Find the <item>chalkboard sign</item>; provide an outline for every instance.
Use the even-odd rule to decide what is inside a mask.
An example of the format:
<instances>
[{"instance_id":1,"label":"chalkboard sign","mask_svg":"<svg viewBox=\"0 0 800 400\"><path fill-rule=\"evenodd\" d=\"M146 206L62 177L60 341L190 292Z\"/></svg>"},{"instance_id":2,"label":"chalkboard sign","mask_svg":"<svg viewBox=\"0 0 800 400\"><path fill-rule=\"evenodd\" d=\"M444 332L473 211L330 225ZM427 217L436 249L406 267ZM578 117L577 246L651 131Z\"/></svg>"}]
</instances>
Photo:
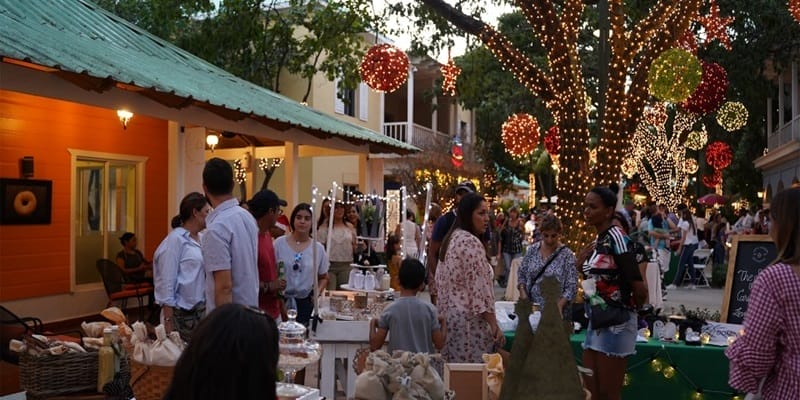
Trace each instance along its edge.
<instances>
[{"instance_id":1,"label":"chalkboard sign","mask_svg":"<svg viewBox=\"0 0 800 400\"><path fill-rule=\"evenodd\" d=\"M769 235L734 235L729 260L726 282L721 314L722 322L737 324L742 324L747 309L751 288L757 275L765 268L773 263L777 257L777 250Z\"/></svg>"}]
</instances>

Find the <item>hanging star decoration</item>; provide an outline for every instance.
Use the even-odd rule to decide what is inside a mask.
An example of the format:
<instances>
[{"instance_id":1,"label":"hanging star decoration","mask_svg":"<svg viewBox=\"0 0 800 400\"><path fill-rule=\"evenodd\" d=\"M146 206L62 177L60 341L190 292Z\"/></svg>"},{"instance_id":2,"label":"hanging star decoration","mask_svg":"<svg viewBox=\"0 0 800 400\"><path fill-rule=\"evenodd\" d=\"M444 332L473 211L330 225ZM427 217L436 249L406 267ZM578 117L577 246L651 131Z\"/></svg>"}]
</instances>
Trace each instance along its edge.
<instances>
[{"instance_id":1,"label":"hanging star decoration","mask_svg":"<svg viewBox=\"0 0 800 400\"><path fill-rule=\"evenodd\" d=\"M720 11L719 7L716 3L716 0L710 0L709 14L698 18L698 22L703 25L706 35L706 45L714 40L718 40L723 47L730 52L731 49L730 38L727 32L727 28L736 19L732 16L724 17L719 16Z\"/></svg>"},{"instance_id":2,"label":"hanging star decoration","mask_svg":"<svg viewBox=\"0 0 800 400\"><path fill-rule=\"evenodd\" d=\"M447 64L442 66L440 70L443 76L442 90L444 94L447 94L453 97L456 93L456 83L457 79L461 72L461 68L457 67L448 50L448 60Z\"/></svg>"}]
</instances>

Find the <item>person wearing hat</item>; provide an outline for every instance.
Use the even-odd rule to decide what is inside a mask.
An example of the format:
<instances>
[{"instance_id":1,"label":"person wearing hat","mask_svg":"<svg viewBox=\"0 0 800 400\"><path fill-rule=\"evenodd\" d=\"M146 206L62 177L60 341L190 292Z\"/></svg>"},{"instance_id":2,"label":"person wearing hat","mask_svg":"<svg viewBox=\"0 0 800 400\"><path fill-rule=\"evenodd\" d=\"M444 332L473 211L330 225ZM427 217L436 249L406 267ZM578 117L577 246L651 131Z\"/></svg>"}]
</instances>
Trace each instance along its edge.
<instances>
[{"instance_id":1,"label":"person wearing hat","mask_svg":"<svg viewBox=\"0 0 800 400\"><path fill-rule=\"evenodd\" d=\"M206 162L202 175L204 191L213 209L206 218L207 230L200 240L206 274L206 313L211 313L216 306L228 303L234 303L257 307L258 303L259 286L257 261L258 257L258 227L254 218L247 210L239 206L239 202L232 194L234 183L233 169L228 161L215 157Z\"/></svg>"},{"instance_id":2,"label":"person wearing hat","mask_svg":"<svg viewBox=\"0 0 800 400\"><path fill-rule=\"evenodd\" d=\"M276 193L266 188L256 193L247 203L248 209L255 219L258 226L258 267L259 287L258 306L277 322L283 313L283 303L280 296L282 292L286 287L286 280L280 275L277 266L271 230L276 224L277 220L283 213L281 208L287 205L286 201L279 198Z\"/></svg>"},{"instance_id":3,"label":"person wearing hat","mask_svg":"<svg viewBox=\"0 0 800 400\"><path fill-rule=\"evenodd\" d=\"M277 239L277 238L282 236L289 232L289 222L287 217L285 214L281 214L277 219L274 225L270 230L271 235L273 239Z\"/></svg>"},{"instance_id":4,"label":"person wearing hat","mask_svg":"<svg viewBox=\"0 0 800 400\"><path fill-rule=\"evenodd\" d=\"M456 209L463 196L467 194L476 192L476 186L470 181L462 181L455 189L455 200L452 209L443 215L435 222L429 246L429 254L427 255L428 279L427 283L429 288L432 303L436 305L436 300L437 294L434 279L439 256L439 252L442 242L447 234L451 229L456 219Z\"/></svg>"}]
</instances>

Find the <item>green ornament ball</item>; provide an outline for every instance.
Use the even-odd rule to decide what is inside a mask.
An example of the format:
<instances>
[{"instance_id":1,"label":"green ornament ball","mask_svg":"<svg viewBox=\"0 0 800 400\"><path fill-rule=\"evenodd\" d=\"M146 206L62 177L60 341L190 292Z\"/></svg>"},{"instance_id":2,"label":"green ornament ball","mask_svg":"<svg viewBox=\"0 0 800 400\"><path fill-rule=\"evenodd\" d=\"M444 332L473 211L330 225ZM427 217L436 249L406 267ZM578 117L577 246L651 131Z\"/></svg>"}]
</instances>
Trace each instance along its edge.
<instances>
[{"instance_id":1,"label":"green ornament ball","mask_svg":"<svg viewBox=\"0 0 800 400\"><path fill-rule=\"evenodd\" d=\"M661 100L676 103L682 102L692 95L702 81L702 66L696 56L685 50L674 48L661 53L651 65L648 76L649 92L655 97Z\"/></svg>"}]
</instances>

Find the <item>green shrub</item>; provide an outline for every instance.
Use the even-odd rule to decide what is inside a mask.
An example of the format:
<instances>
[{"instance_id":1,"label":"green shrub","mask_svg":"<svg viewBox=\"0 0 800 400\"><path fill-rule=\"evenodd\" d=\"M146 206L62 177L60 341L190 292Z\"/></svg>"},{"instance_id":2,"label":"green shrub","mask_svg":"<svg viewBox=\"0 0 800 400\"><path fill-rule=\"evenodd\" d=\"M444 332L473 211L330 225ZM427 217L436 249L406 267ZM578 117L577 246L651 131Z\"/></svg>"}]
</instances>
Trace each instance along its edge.
<instances>
[{"instance_id":1,"label":"green shrub","mask_svg":"<svg viewBox=\"0 0 800 400\"><path fill-rule=\"evenodd\" d=\"M712 278L710 283L712 287L719 288L723 288L725 285L727 276L728 264L722 264L714 263L712 270Z\"/></svg>"}]
</instances>

